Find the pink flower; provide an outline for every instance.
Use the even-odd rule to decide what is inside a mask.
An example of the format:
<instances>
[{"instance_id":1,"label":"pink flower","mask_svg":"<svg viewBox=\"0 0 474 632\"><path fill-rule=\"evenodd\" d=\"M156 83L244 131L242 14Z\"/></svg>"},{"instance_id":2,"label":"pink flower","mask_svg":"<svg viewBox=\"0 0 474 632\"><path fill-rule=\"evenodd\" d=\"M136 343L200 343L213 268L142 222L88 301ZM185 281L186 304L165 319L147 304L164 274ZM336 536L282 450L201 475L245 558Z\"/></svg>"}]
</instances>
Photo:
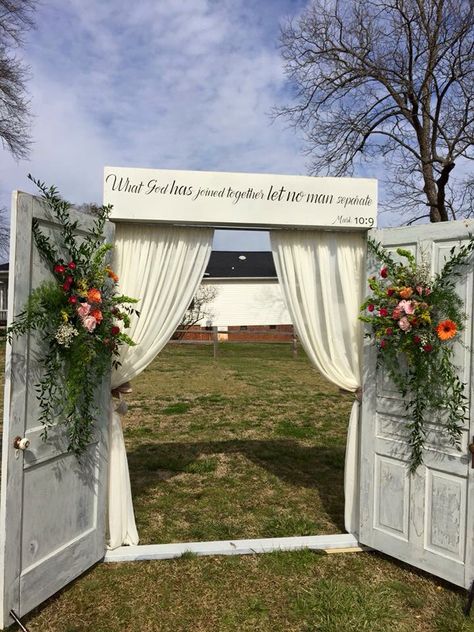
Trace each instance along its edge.
<instances>
[{"instance_id":1,"label":"pink flower","mask_svg":"<svg viewBox=\"0 0 474 632\"><path fill-rule=\"evenodd\" d=\"M425 296L427 296L431 294L431 289L429 288L425 288L424 292Z\"/></svg>"},{"instance_id":2,"label":"pink flower","mask_svg":"<svg viewBox=\"0 0 474 632\"><path fill-rule=\"evenodd\" d=\"M403 300L398 303L397 308L397 309L402 311L406 313L405 314L409 315L414 313L414 305L413 301L405 300Z\"/></svg>"},{"instance_id":3,"label":"pink flower","mask_svg":"<svg viewBox=\"0 0 474 632\"><path fill-rule=\"evenodd\" d=\"M92 332L95 328L97 324L97 320L92 316L89 315L82 319L82 323L85 328L90 332Z\"/></svg>"},{"instance_id":4,"label":"pink flower","mask_svg":"<svg viewBox=\"0 0 474 632\"><path fill-rule=\"evenodd\" d=\"M404 331L410 331L412 327L406 316L405 316L401 318L398 323L399 327Z\"/></svg>"},{"instance_id":5,"label":"pink flower","mask_svg":"<svg viewBox=\"0 0 474 632\"><path fill-rule=\"evenodd\" d=\"M392 317L394 320L398 320L401 316L401 312L398 308L398 307L394 309L392 313Z\"/></svg>"},{"instance_id":6,"label":"pink flower","mask_svg":"<svg viewBox=\"0 0 474 632\"><path fill-rule=\"evenodd\" d=\"M77 313L81 319L83 319L87 316L88 316L91 309L91 305L89 303L85 302L80 304L77 308Z\"/></svg>"},{"instance_id":7,"label":"pink flower","mask_svg":"<svg viewBox=\"0 0 474 632\"><path fill-rule=\"evenodd\" d=\"M423 292L423 287L419 285L417 285L416 288L417 293L421 296L422 296Z\"/></svg>"}]
</instances>

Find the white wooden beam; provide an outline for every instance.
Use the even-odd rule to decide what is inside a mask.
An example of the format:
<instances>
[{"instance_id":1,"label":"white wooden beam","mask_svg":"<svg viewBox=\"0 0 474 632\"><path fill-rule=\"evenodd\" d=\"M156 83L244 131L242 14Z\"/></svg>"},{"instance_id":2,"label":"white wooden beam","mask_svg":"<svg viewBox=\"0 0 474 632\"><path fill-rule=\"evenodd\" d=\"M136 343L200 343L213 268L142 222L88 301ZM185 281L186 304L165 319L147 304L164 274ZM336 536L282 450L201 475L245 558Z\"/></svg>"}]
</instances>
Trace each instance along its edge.
<instances>
[{"instance_id":1,"label":"white wooden beam","mask_svg":"<svg viewBox=\"0 0 474 632\"><path fill-rule=\"evenodd\" d=\"M125 546L107 551L104 560L106 562L115 562L168 559L179 557L186 553L192 553L199 556L208 555L239 555L271 552L279 550L283 551L307 549L316 550L341 549L357 549L359 544L355 537L349 534L291 537L217 541Z\"/></svg>"}]
</instances>

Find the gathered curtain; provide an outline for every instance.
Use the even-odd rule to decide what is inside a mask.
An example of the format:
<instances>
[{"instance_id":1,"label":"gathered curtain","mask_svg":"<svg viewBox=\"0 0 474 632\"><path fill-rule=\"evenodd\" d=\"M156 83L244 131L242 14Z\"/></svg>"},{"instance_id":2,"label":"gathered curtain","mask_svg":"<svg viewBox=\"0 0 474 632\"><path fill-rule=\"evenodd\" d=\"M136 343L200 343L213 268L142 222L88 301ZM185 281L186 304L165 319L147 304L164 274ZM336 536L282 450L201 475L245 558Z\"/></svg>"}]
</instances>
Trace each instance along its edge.
<instances>
[{"instance_id":1,"label":"gathered curtain","mask_svg":"<svg viewBox=\"0 0 474 632\"><path fill-rule=\"evenodd\" d=\"M127 334L137 343L134 347L123 346L119 360L121 364L112 374L112 389L133 379L143 371L167 343L180 323L196 292L205 272L212 248L213 229L141 224L118 223L115 234L114 270L119 277L119 290L121 294L140 299L136 306L140 313L139 317L133 316ZM139 540L134 516L127 459L120 417L120 408L112 404L109 430L109 479L108 498L109 548L115 548L124 544L137 544Z\"/></svg>"},{"instance_id":2,"label":"gathered curtain","mask_svg":"<svg viewBox=\"0 0 474 632\"><path fill-rule=\"evenodd\" d=\"M361 382L361 329L358 315L361 302L365 255L365 234L357 232L309 231L282 231L271 231L271 243L275 265L285 301L297 334L310 361L328 380L345 390L358 393ZM347 436L344 484L345 498L345 529L355 535L358 530L359 503L358 494L358 432L360 405L357 399L352 407Z\"/></svg>"}]
</instances>

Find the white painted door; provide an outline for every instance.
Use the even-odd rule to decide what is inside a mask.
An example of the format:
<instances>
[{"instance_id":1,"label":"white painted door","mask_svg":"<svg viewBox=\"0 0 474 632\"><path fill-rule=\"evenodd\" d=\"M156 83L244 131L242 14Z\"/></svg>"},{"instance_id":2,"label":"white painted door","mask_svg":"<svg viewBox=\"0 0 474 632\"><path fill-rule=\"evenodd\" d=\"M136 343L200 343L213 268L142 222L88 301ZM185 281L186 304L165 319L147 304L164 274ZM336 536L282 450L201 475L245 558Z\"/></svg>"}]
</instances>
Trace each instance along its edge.
<instances>
[{"instance_id":1,"label":"white painted door","mask_svg":"<svg viewBox=\"0 0 474 632\"><path fill-rule=\"evenodd\" d=\"M456 287L464 300L468 319L466 328L462 335L462 344L457 343L456 360L470 400L470 424L466 422L460 452L451 447L437 418L433 418L429 425L423 464L414 475L410 475L407 466L409 450L407 442L406 419L403 401L382 370L376 367L376 352L373 345L366 339L364 355L363 394L361 438L361 493L360 542L460 586L469 586L474 577L473 539L474 515L474 479L468 447L474 433L472 344L473 340L473 265ZM470 222L468 229L465 222L449 222L440 224L375 231L369 233L391 252L402 246L420 258L425 251L435 272L441 269L450 249L468 236L468 230L474 233L474 222ZM369 275L379 272L369 260Z\"/></svg>"},{"instance_id":2,"label":"white painted door","mask_svg":"<svg viewBox=\"0 0 474 632\"><path fill-rule=\"evenodd\" d=\"M105 548L105 516L107 445L108 384L104 383L98 404L103 413L97 427L96 440L90 444L80 462L66 450L67 444L62 424L50 429L47 443L40 438L42 427L38 422L38 405L34 388L39 372L38 364L39 350L37 334L14 339L11 347L7 348L2 467L0 527L0 552L2 599L1 625L5 626L13 621L9 616L10 608L22 616L67 584L104 556ZM38 198L22 193L14 193L12 215L13 245L10 258L9 320L23 308L31 290L52 276L34 245L31 229L33 217L37 218L42 231L54 237L61 229L51 218ZM28 438L31 446L24 452L14 450L13 443L16 436ZM77 213L80 231L86 232L92 223L92 217ZM107 240L113 237L113 224L108 224Z\"/></svg>"}]
</instances>

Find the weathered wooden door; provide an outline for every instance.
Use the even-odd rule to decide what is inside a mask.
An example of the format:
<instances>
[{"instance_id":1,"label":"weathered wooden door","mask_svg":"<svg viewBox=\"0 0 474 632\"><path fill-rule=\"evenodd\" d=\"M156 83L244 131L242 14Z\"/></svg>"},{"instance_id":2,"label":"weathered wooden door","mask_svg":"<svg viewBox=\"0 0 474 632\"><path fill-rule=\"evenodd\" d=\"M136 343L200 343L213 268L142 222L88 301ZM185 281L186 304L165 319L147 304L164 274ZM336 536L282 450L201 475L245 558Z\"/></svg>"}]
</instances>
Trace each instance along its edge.
<instances>
[{"instance_id":1,"label":"weathered wooden door","mask_svg":"<svg viewBox=\"0 0 474 632\"><path fill-rule=\"evenodd\" d=\"M473 472L468 447L474 433L472 348L473 342L473 266L471 266L457 288L465 303L468 321L456 350L456 360L462 379L467 385L466 393L470 399L470 422L466 422L460 452L450 445L437 418L433 418L429 425L423 464L413 476L408 473L407 463L409 448L407 442L406 419L403 402L393 385L376 365L376 351L369 341L365 342L364 361L361 448L361 495L360 542L434 574L460 586L469 586L474 577L473 536L474 520L474 491ZM375 231L371 231L372 236L391 252L402 246L420 258L424 252L431 263L433 272L439 271L451 248L468 237L469 230L474 233L474 223L451 222L433 225ZM379 272L369 263L369 275Z\"/></svg>"},{"instance_id":2,"label":"weathered wooden door","mask_svg":"<svg viewBox=\"0 0 474 632\"><path fill-rule=\"evenodd\" d=\"M42 426L38 423L38 405L34 389L39 373L38 362L41 346L37 335L16 338L6 352L6 369L0 525L0 552L2 599L1 625L5 626L12 622L9 613L12 608L20 617L42 602L103 557L105 549L105 519L108 395L108 384L104 384L98 402L102 415L97 427L96 440L90 444L82 461L66 451L67 444L63 425L54 426L50 431L47 443L41 439ZM34 245L31 229L33 217L37 218L42 231L54 237L61 229L51 218L40 200L24 193L14 193L12 215L13 239L10 260L9 320L22 310L31 290L52 276ZM77 213L80 231L86 232L92 223L92 217ZM13 447L15 437L26 437L30 442L29 448L23 452ZM112 239L113 226L109 223L107 239Z\"/></svg>"}]
</instances>

